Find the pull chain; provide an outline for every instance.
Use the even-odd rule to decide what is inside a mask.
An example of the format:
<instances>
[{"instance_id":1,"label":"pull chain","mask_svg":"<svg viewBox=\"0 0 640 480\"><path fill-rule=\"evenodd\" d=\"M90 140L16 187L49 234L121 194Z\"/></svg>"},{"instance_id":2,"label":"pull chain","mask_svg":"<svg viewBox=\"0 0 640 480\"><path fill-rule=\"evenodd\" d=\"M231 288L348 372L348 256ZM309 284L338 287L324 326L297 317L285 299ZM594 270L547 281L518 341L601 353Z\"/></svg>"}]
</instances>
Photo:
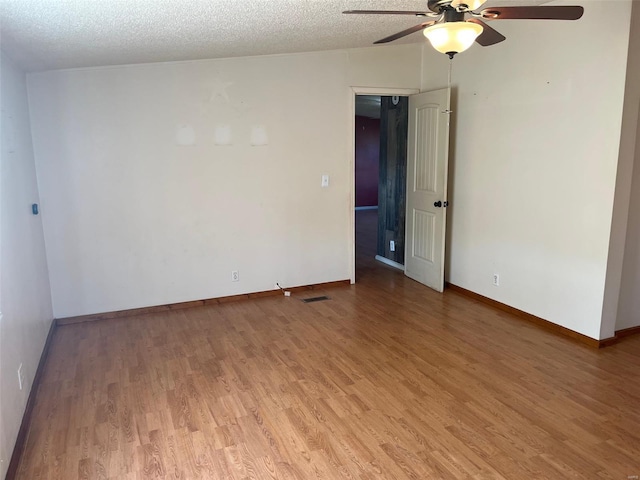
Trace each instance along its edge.
<instances>
[{"instance_id":1,"label":"pull chain","mask_svg":"<svg viewBox=\"0 0 640 480\"><path fill-rule=\"evenodd\" d=\"M448 85L449 93L450 91L451 93L452 81L452 74L453 56L450 56L449 60L448 79ZM450 93L449 94L449 104L446 109L443 113L449 114L449 116L452 112L452 111L450 107Z\"/></svg>"}]
</instances>

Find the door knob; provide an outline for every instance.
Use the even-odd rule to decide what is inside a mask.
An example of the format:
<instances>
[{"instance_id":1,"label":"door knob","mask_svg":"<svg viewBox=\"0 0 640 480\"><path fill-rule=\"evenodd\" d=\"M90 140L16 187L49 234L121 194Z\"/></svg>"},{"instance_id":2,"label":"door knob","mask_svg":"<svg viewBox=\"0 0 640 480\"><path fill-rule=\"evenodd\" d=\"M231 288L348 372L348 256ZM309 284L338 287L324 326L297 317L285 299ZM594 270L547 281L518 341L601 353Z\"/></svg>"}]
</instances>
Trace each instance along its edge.
<instances>
[{"instance_id":1,"label":"door knob","mask_svg":"<svg viewBox=\"0 0 640 480\"><path fill-rule=\"evenodd\" d=\"M438 201L434 202L434 207L435 207L439 208L442 207L442 203L441 201Z\"/></svg>"}]
</instances>

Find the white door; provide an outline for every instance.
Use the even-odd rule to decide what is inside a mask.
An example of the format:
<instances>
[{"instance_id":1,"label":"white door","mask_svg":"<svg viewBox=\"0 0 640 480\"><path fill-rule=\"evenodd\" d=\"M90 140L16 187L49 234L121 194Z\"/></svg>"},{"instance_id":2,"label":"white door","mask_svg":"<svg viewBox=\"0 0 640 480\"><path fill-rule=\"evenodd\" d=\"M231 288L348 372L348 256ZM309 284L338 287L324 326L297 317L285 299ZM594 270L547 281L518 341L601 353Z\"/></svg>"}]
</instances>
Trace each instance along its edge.
<instances>
[{"instance_id":1,"label":"white door","mask_svg":"<svg viewBox=\"0 0 640 480\"><path fill-rule=\"evenodd\" d=\"M409 96L409 122L407 168L407 199L405 261L405 275L440 292L444 291L444 270L448 158L449 147L450 89L444 89Z\"/></svg>"}]
</instances>

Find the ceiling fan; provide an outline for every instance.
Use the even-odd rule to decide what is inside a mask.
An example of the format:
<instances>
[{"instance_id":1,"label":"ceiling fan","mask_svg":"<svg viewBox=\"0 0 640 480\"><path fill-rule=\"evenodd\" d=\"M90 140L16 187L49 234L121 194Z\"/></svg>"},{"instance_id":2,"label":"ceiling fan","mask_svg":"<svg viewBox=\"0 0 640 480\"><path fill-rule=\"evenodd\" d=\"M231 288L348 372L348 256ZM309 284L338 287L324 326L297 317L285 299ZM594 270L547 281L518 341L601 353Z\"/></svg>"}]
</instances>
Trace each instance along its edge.
<instances>
[{"instance_id":1,"label":"ceiling fan","mask_svg":"<svg viewBox=\"0 0 640 480\"><path fill-rule=\"evenodd\" d=\"M482 20L525 19L564 20L576 20L582 17L585 9L581 6L515 6L493 7L477 10L488 0L427 0L428 11L358 10L346 10L343 14L364 14L409 15L434 19L420 24L419 24L374 42L376 44L386 43L399 39L415 32L422 31L435 49L452 57L456 54L468 49L475 41L482 46L489 46L505 41L505 37Z\"/></svg>"}]
</instances>

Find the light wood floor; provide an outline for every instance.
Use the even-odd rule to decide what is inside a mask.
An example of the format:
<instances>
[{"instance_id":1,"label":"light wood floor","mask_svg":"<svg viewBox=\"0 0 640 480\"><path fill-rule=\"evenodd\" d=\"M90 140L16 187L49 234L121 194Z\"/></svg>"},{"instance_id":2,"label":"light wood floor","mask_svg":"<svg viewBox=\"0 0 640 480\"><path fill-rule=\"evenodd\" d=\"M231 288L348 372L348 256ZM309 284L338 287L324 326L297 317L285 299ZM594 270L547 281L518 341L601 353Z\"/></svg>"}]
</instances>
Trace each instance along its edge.
<instances>
[{"instance_id":1,"label":"light wood floor","mask_svg":"<svg viewBox=\"0 0 640 480\"><path fill-rule=\"evenodd\" d=\"M640 337L631 337L610 348L597 351L549 333L454 293L436 294L390 268L364 263L355 286L327 290L330 301L305 304L298 297L278 297L122 319L64 326L56 332L37 402L19 478L100 479L164 478L169 479L501 479L627 478L640 473Z\"/></svg>"}]
</instances>

